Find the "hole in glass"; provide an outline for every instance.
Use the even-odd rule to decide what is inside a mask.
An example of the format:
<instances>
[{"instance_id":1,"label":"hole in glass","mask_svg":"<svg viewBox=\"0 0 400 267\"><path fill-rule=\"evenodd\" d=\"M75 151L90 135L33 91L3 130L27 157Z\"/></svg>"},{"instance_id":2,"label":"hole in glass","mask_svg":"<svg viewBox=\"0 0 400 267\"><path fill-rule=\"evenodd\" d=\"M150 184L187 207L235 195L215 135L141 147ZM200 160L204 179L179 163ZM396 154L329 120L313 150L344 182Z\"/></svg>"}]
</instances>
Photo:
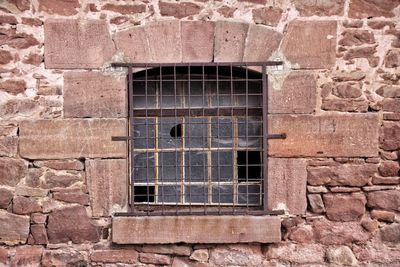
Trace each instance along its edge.
<instances>
[{"instance_id":1,"label":"hole in glass","mask_svg":"<svg viewBox=\"0 0 400 267\"><path fill-rule=\"evenodd\" d=\"M155 198L155 186L134 186L134 201L137 202L154 202Z\"/></svg>"},{"instance_id":2,"label":"hole in glass","mask_svg":"<svg viewBox=\"0 0 400 267\"><path fill-rule=\"evenodd\" d=\"M173 127L172 128L170 132L171 137L176 138L181 138L182 136L182 124L179 124Z\"/></svg>"},{"instance_id":3,"label":"hole in glass","mask_svg":"<svg viewBox=\"0 0 400 267\"><path fill-rule=\"evenodd\" d=\"M241 182L245 182L253 180L260 180L261 178L261 152L259 151L238 151L237 154L238 176L238 181Z\"/></svg>"}]
</instances>

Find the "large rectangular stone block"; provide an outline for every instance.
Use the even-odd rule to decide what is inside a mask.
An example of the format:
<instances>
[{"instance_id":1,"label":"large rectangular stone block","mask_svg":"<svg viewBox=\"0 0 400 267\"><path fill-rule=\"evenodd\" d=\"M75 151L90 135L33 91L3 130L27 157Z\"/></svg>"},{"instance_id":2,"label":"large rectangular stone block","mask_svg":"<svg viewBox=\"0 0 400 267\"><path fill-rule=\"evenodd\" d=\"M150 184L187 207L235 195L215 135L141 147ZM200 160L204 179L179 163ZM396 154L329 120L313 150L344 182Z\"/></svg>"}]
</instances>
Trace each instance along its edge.
<instances>
[{"instance_id":1,"label":"large rectangular stone block","mask_svg":"<svg viewBox=\"0 0 400 267\"><path fill-rule=\"evenodd\" d=\"M99 72L66 72L64 75L64 117L96 117L100 118L125 117L127 112L126 77L125 75L105 75Z\"/></svg>"},{"instance_id":2,"label":"large rectangular stone block","mask_svg":"<svg viewBox=\"0 0 400 267\"><path fill-rule=\"evenodd\" d=\"M115 159L101 160L95 159L97 160L88 160L85 162L86 166L86 176L89 189L89 192L92 210L92 215L96 217L107 216L111 215L111 211L122 211L122 208L127 204L128 194L128 180L127 176L128 172L126 159Z\"/></svg>"},{"instance_id":3,"label":"large rectangular stone block","mask_svg":"<svg viewBox=\"0 0 400 267\"><path fill-rule=\"evenodd\" d=\"M277 157L296 157L300 156L313 157L378 157L378 133L379 123L377 114L329 114L325 115L273 115L269 116L269 134L286 133L287 139L279 139L269 140L269 155Z\"/></svg>"},{"instance_id":4,"label":"large rectangular stone block","mask_svg":"<svg viewBox=\"0 0 400 267\"><path fill-rule=\"evenodd\" d=\"M214 62L241 62L243 59L246 38L248 30L249 25L245 23L222 21L216 23L214 44L215 42L214 53Z\"/></svg>"},{"instance_id":5,"label":"large rectangular stone block","mask_svg":"<svg viewBox=\"0 0 400 267\"><path fill-rule=\"evenodd\" d=\"M124 56L130 61L128 62L143 63L150 62L150 52L149 47L147 41L146 34L143 26L136 26L123 31L116 32L113 37L117 50L123 51Z\"/></svg>"},{"instance_id":6,"label":"large rectangular stone block","mask_svg":"<svg viewBox=\"0 0 400 267\"><path fill-rule=\"evenodd\" d=\"M280 229L281 225L279 217L259 216L149 216L147 217L114 217L112 224L112 242L119 244L159 244L178 243L182 242L187 243L243 243L254 242L265 243L278 242L282 239Z\"/></svg>"},{"instance_id":7,"label":"large rectangular stone block","mask_svg":"<svg viewBox=\"0 0 400 267\"><path fill-rule=\"evenodd\" d=\"M287 209L290 214L304 214L307 207L306 193L307 175L307 159L272 158L268 158L268 208L271 210Z\"/></svg>"},{"instance_id":8,"label":"large rectangular stone block","mask_svg":"<svg viewBox=\"0 0 400 267\"><path fill-rule=\"evenodd\" d=\"M214 44L213 40L214 38L214 29L215 27L214 22L198 21L182 21L181 24L182 53L182 62L210 62L213 60Z\"/></svg>"},{"instance_id":9,"label":"large rectangular stone block","mask_svg":"<svg viewBox=\"0 0 400 267\"><path fill-rule=\"evenodd\" d=\"M126 157L126 144L123 142L115 142L111 141L111 136L120 136L126 135L126 119L66 119L64 120L49 120L27 121L21 122L20 127L20 156L31 159L53 159L76 158L86 157L91 158L102 157L100 158L121 157Z\"/></svg>"},{"instance_id":10,"label":"large rectangular stone block","mask_svg":"<svg viewBox=\"0 0 400 267\"><path fill-rule=\"evenodd\" d=\"M265 26L250 24L245 45L243 61L246 62L260 62L269 60L273 52L278 49L280 43L282 38L282 34L275 31Z\"/></svg>"},{"instance_id":11,"label":"large rectangular stone block","mask_svg":"<svg viewBox=\"0 0 400 267\"><path fill-rule=\"evenodd\" d=\"M115 51L115 48L110 36L108 28L105 20L88 20L66 19L47 19L44 24L45 62L46 68L76 69L87 68L100 68L106 61L110 60Z\"/></svg>"}]
</instances>

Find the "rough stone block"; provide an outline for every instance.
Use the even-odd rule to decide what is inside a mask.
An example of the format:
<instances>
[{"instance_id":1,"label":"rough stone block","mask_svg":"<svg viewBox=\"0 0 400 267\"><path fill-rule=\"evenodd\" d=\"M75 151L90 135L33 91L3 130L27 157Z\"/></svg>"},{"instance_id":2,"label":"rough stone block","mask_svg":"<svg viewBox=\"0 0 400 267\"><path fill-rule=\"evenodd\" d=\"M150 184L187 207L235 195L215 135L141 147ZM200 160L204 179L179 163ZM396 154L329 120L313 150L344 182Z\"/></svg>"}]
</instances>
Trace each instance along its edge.
<instances>
[{"instance_id":1,"label":"rough stone block","mask_svg":"<svg viewBox=\"0 0 400 267\"><path fill-rule=\"evenodd\" d=\"M366 198L363 194L359 193L355 193L350 195L340 194L325 194L323 197L326 209L327 216L330 220L337 221L355 221L360 219L364 215L365 211Z\"/></svg>"},{"instance_id":2,"label":"rough stone block","mask_svg":"<svg viewBox=\"0 0 400 267\"><path fill-rule=\"evenodd\" d=\"M306 194L307 173L306 166L308 162L304 159L268 158L268 208L272 210L279 209L287 209L290 214L301 214L305 213L307 205Z\"/></svg>"},{"instance_id":3,"label":"rough stone block","mask_svg":"<svg viewBox=\"0 0 400 267\"><path fill-rule=\"evenodd\" d=\"M126 30L115 33L113 39L117 48L117 50L121 50L126 58L131 62L142 63L150 62L151 57L150 56L150 52L149 47L147 44L147 39L145 31L143 26L136 26L138 27L133 27Z\"/></svg>"},{"instance_id":4,"label":"rough stone block","mask_svg":"<svg viewBox=\"0 0 400 267\"><path fill-rule=\"evenodd\" d=\"M138 256L138 252L134 250L130 249L128 250L122 249L118 249L120 250L98 250L94 251L91 255L91 260L94 262L115 263L137 263Z\"/></svg>"},{"instance_id":5,"label":"rough stone block","mask_svg":"<svg viewBox=\"0 0 400 267\"><path fill-rule=\"evenodd\" d=\"M267 27L259 25L253 25L253 24L249 26L244 52L243 61L252 62L258 62L267 61L271 56L274 51L278 49L280 42L282 38L282 34L270 29Z\"/></svg>"},{"instance_id":6,"label":"rough stone block","mask_svg":"<svg viewBox=\"0 0 400 267\"><path fill-rule=\"evenodd\" d=\"M108 160L86 160L86 171L91 205L93 212L93 216L109 216L113 210L117 209L121 210L127 204L128 192L127 164L125 159L112 159Z\"/></svg>"},{"instance_id":7,"label":"rough stone block","mask_svg":"<svg viewBox=\"0 0 400 267\"><path fill-rule=\"evenodd\" d=\"M268 107L269 113L278 113L282 114L287 113L311 113L314 111L316 104L316 88L317 88L315 75L311 72L307 71L294 71L284 78L283 82L281 82L279 77L269 76L270 83L269 90Z\"/></svg>"},{"instance_id":8,"label":"rough stone block","mask_svg":"<svg viewBox=\"0 0 400 267\"><path fill-rule=\"evenodd\" d=\"M106 61L110 60L115 51L114 45L111 39L105 20L88 20L60 19L49 19L45 21L44 27L45 49L45 64L46 68L59 68L64 69L87 68L100 68Z\"/></svg>"},{"instance_id":9,"label":"rough stone block","mask_svg":"<svg viewBox=\"0 0 400 267\"><path fill-rule=\"evenodd\" d=\"M277 157L313 156L322 157L378 157L378 116L374 114L340 115L336 114L328 114L319 116L305 115L275 115L269 116L269 134L273 134L286 133L287 139L281 139L269 140L269 155Z\"/></svg>"},{"instance_id":10,"label":"rough stone block","mask_svg":"<svg viewBox=\"0 0 400 267\"><path fill-rule=\"evenodd\" d=\"M87 157L91 158L100 157L104 158L113 157L126 157L126 145L122 142L115 142L111 141L111 136L122 136L126 135L126 121L123 119L67 119L65 120L50 120L28 121L21 122L20 127L20 152L21 156L32 159L53 159L76 158Z\"/></svg>"},{"instance_id":11,"label":"rough stone block","mask_svg":"<svg viewBox=\"0 0 400 267\"><path fill-rule=\"evenodd\" d=\"M313 15L322 16L343 15L344 5L345 5L344 0L332 0L316 1L318 2L299 0L294 0L293 2L296 8L299 12L301 16L315 16Z\"/></svg>"},{"instance_id":12,"label":"rough stone block","mask_svg":"<svg viewBox=\"0 0 400 267\"><path fill-rule=\"evenodd\" d=\"M381 17L379 16L388 17L394 17L393 9L399 5L399 1L395 0L382 0L378 1L370 0L351 0L349 6L349 17L354 18L362 18Z\"/></svg>"},{"instance_id":13,"label":"rough stone block","mask_svg":"<svg viewBox=\"0 0 400 267\"><path fill-rule=\"evenodd\" d=\"M249 25L245 23L220 21L216 23L214 44L215 42L214 53L214 62L242 62L244 54L245 42Z\"/></svg>"},{"instance_id":14,"label":"rough stone block","mask_svg":"<svg viewBox=\"0 0 400 267\"><path fill-rule=\"evenodd\" d=\"M43 11L49 14L53 14L65 16L69 16L74 15L78 13L78 9L81 7L80 2L79 0L57 1L59 0L38 0L38 5L39 3L38 9L39 11Z\"/></svg>"},{"instance_id":15,"label":"rough stone block","mask_svg":"<svg viewBox=\"0 0 400 267\"><path fill-rule=\"evenodd\" d=\"M98 117L103 118L126 117L127 109L127 105L126 101L127 97L126 90L126 75L105 75L99 72L66 72L64 75L64 117Z\"/></svg>"},{"instance_id":16,"label":"rough stone block","mask_svg":"<svg viewBox=\"0 0 400 267\"><path fill-rule=\"evenodd\" d=\"M0 244L13 245L22 244L26 243L29 234L29 230L30 222L29 216L23 216L17 215L0 210Z\"/></svg>"},{"instance_id":17,"label":"rough stone block","mask_svg":"<svg viewBox=\"0 0 400 267\"><path fill-rule=\"evenodd\" d=\"M19 159L5 158L1 157L0 160L0 185L15 186L19 183L22 178L26 175L28 170L28 166L26 162L23 160Z\"/></svg>"},{"instance_id":18,"label":"rough stone block","mask_svg":"<svg viewBox=\"0 0 400 267\"><path fill-rule=\"evenodd\" d=\"M182 21L181 24L182 55L182 62L212 62L213 58L214 48L214 32L215 26L214 22L198 21Z\"/></svg>"},{"instance_id":19,"label":"rough stone block","mask_svg":"<svg viewBox=\"0 0 400 267\"><path fill-rule=\"evenodd\" d=\"M381 131L380 141L381 141L380 147L385 150L390 150L390 151L399 149L400 147L400 138L397 137L400 136L400 123L398 122L384 122Z\"/></svg>"},{"instance_id":20,"label":"rough stone block","mask_svg":"<svg viewBox=\"0 0 400 267\"><path fill-rule=\"evenodd\" d=\"M386 190L382 191L379 191L369 192L367 196L367 205L368 207L390 211L400 211L400 191L398 190Z\"/></svg>"},{"instance_id":21,"label":"rough stone block","mask_svg":"<svg viewBox=\"0 0 400 267\"><path fill-rule=\"evenodd\" d=\"M292 68L297 68L320 69L333 67L336 59L336 33L337 23L334 21L293 21L288 26L287 31L284 35L282 43L282 49L285 56L291 64Z\"/></svg>"},{"instance_id":22,"label":"rough stone block","mask_svg":"<svg viewBox=\"0 0 400 267\"><path fill-rule=\"evenodd\" d=\"M264 243L279 242L281 239L280 226L280 219L276 217L244 216L152 216L148 217L113 217L112 230L113 234L112 239L114 243L121 244L158 244L177 243L181 242L188 243L240 243L257 242Z\"/></svg>"}]
</instances>

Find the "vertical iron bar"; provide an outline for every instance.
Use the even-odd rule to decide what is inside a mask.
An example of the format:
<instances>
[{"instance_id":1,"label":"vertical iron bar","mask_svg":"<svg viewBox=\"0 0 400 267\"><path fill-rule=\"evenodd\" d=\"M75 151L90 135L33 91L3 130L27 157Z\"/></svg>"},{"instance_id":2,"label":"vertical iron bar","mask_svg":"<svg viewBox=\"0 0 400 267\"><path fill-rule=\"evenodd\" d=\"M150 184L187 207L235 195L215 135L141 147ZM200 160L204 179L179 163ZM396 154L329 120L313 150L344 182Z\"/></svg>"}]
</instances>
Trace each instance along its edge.
<instances>
[{"instance_id":1,"label":"vertical iron bar","mask_svg":"<svg viewBox=\"0 0 400 267\"><path fill-rule=\"evenodd\" d=\"M263 151L262 155L263 173L262 179L263 183L263 193L264 198L263 205L265 211L268 211L268 138L267 140L268 134L268 77L266 71L266 66L264 63L262 67L262 71L263 103L263 117L262 121L263 129Z\"/></svg>"},{"instance_id":2,"label":"vertical iron bar","mask_svg":"<svg viewBox=\"0 0 400 267\"><path fill-rule=\"evenodd\" d=\"M128 67L128 92L129 102L128 106L129 110L129 124L130 136L134 136L133 127L133 82L132 71L132 67ZM133 178L134 170L134 144L133 140L130 140L130 171L130 178L129 176L131 187L131 208L133 211L135 205L134 200L134 194L135 196L134 187L134 176Z\"/></svg>"},{"instance_id":3,"label":"vertical iron bar","mask_svg":"<svg viewBox=\"0 0 400 267\"><path fill-rule=\"evenodd\" d=\"M178 149L176 146L175 151L175 160L174 165L177 165L178 162L178 166L175 166L175 194L176 202L175 207L176 215L178 215L178 192L177 194L178 184L178 168L181 168L181 161L178 161ZM174 85L174 101L175 119L176 125L178 125L179 119L177 116L177 98L176 100L177 95L177 91L176 72L176 66L174 63L173 69L174 75L173 73ZM176 134L178 131L178 129L176 129L175 132ZM185 127L180 130L184 131ZM181 196L179 196L179 199L181 199ZM184 127L183 124L182 127ZM181 182L179 183L180 185L181 183Z\"/></svg>"},{"instance_id":4,"label":"vertical iron bar","mask_svg":"<svg viewBox=\"0 0 400 267\"><path fill-rule=\"evenodd\" d=\"M246 110L245 119L245 124L246 134L245 132L246 138L246 146L247 148L245 152L245 166L246 170L245 174L246 178L246 214L248 214L249 208L249 182L248 178L249 172L248 170L249 166L248 161L249 163L249 154L248 149L249 145L248 134L249 136L248 130L249 126L248 121L248 117L249 99L249 95L248 97L249 91L248 71L248 67L246 64L246 91L245 95L246 99L246 105L245 112Z\"/></svg>"},{"instance_id":5,"label":"vertical iron bar","mask_svg":"<svg viewBox=\"0 0 400 267\"><path fill-rule=\"evenodd\" d=\"M189 188L190 186L189 195L189 213L192 214L192 193L191 174L191 162L192 164L191 157L191 150L189 147L189 158L188 162L189 168L188 167L189 172L188 176L189 180ZM191 96L190 89L191 91L190 74L190 63L188 66L188 111L189 109L188 121L189 129L193 121L191 116L190 113L190 100ZM193 147L193 138L190 136L193 136L192 129L193 131L193 127L189 132L188 130L188 139L187 139L190 144L191 148ZM189 139L192 138L192 140Z\"/></svg>"},{"instance_id":6,"label":"vertical iron bar","mask_svg":"<svg viewBox=\"0 0 400 267\"><path fill-rule=\"evenodd\" d=\"M163 83L162 74L162 67L160 64L160 79L159 77L160 83L160 106L161 110L160 117L160 129L162 129L163 107L162 103L163 101L163 88L162 81ZM163 175L161 183L161 195L164 197L163 182L165 177L164 167L163 160L164 155L163 153L159 153L161 156L161 163L162 175ZM162 200L161 206L161 212L163 216L164 214L164 198ZM157 202L159 197L158 190L156 191L154 192L157 198Z\"/></svg>"},{"instance_id":7,"label":"vertical iron bar","mask_svg":"<svg viewBox=\"0 0 400 267\"><path fill-rule=\"evenodd\" d=\"M232 138L232 150L231 154L232 164L232 171L233 177L231 178L232 180L233 199L232 210L233 214L235 214L235 173L233 169L234 169L235 152L234 129L234 124L233 107L235 106L236 102L234 97L233 80L233 67L231 63L230 68L230 85L231 93L230 91L231 105L231 116L230 118L231 122L231 126L232 132L231 130Z\"/></svg>"},{"instance_id":8,"label":"vertical iron bar","mask_svg":"<svg viewBox=\"0 0 400 267\"><path fill-rule=\"evenodd\" d=\"M149 144L148 123L148 113L147 115L148 108L147 110L148 102L147 100L148 96L148 86L147 67L145 70L145 100L146 106L145 113L145 117L146 137L146 147L147 151L145 155L146 155L146 180L147 200L147 215L149 214L150 198L150 186L148 174L149 171L148 166L149 157L150 153L148 151ZM155 161L154 164L156 163Z\"/></svg>"},{"instance_id":9,"label":"vertical iron bar","mask_svg":"<svg viewBox=\"0 0 400 267\"><path fill-rule=\"evenodd\" d=\"M216 96L217 104L217 119L216 117L217 125L217 137L218 143L217 147L218 147L217 153L217 157L218 183L218 213L220 216L221 212L221 205L220 186L220 127L219 123L220 117L220 109L219 111L220 103L219 83L219 66L217 62L216 67L216 76L217 92Z\"/></svg>"}]
</instances>

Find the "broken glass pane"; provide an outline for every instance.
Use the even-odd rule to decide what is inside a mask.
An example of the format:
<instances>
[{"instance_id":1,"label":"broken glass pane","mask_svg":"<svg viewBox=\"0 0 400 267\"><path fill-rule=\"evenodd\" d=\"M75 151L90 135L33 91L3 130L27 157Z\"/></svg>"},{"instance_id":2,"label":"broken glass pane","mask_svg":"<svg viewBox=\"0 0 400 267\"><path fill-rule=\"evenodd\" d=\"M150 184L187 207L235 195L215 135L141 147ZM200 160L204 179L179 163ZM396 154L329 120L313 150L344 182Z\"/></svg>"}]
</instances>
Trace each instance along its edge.
<instances>
[{"instance_id":1,"label":"broken glass pane","mask_svg":"<svg viewBox=\"0 0 400 267\"><path fill-rule=\"evenodd\" d=\"M238 120L238 146L241 147L261 147L262 143L262 121L261 117L248 117L247 119L243 117L239 117Z\"/></svg>"},{"instance_id":2,"label":"broken glass pane","mask_svg":"<svg viewBox=\"0 0 400 267\"><path fill-rule=\"evenodd\" d=\"M167 185L165 186L159 186L158 189L158 202L161 203L180 203L181 189L180 185L176 185L170 186L172 185Z\"/></svg>"},{"instance_id":3,"label":"broken glass pane","mask_svg":"<svg viewBox=\"0 0 400 267\"><path fill-rule=\"evenodd\" d=\"M199 185L188 185L186 186L185 187L185 202L188 203L207 203L208 201L208 191L207 186Z\"/></svg>"},{"instance_id":4,"label":"broken glass pane","mask_svg":"<svg viewBox=\"0 0 400 267\"><path fill-rule=\"evenodd\" d=\"M133 175L133 182L136 183L145 183L149 182L153 183L155 180L155 168L154 153L145 152L145 153L134 154L133 157L134 166Z\"/></svg>"},{"instance_id":5,"label":"broken glass pane","mask_svg":"<svg viewBox=\"0 0 400 267\"><path fill-rule=\"evenodd\" d=\"M215 152L213 151L211 155L211 165L212 163L211 172L211 180L214 181L233 181L233 155L234 155L233 151L225 151Z\"/></svg>"},{"instance_id":6,"label":"broken glass pane","mask_svg":"<svg viewBox=\"0 0 400 267\"><path fill-rule=\"evenodd\" d=\"M153 185L149 185L151 186L134 186L133 190L134 198L134 202L154 202L155 198L155 191L154 193L155 186Z\"/></svg>"},{"instance_id":7,"label":"broken glass pane","mask_svg":"<svg viewBox=\"0 0 400 267\"><path fill-rule=\"evenodd\" d=\"M241 204L256 205L260 205L261 203L261 186L259 185L239 185L238 188L238 203Z\"/></svg>"},{"instance_id":8,"label":"broken glass pane","mask_svg":"<svg viewBox=\"0 0 400 267\"><path fill-rule=\"evenodd\" d=\"M212 202L215 203L233 203L234 192L233 189L233 184L225 185L212 184Z\"/></svg>"},{"instance_id":9,"label":"broken glass pane","mask_svg":"<svg viewBox=\"0 0 400 267\"><path fill-rule=\"evenodd\" d=\"M262 152L260 151L237 151L238 178L238 181L241 182L257 181L261 180L262 174L262 165L261 158Z\"/></svg>"},{"instance_id":10,"label":"broken glass pane","mask_svg":"<svg viewBox=\"0 0 400 267\"><path fill-rule=\"evenodd\" d=\"M159 118L158 121L158 130L159 140L158 148L180 148L182 145L182 138L178 136L177 135L177 130L180 126L178 125L183 123L181 118Z\"/></svg>"},{"instance_id":11,"label":"broken glass pane","mask_svg":"<svg viewBox=\"0 0 400 267\"><path fill-rule=\"evenodd\" d=\"M195 182L207 182L208 180L207 169L207 152L191 151L189 152L185 152L185 181L188 182L188 181Z\"/></svg>"},{"instance_id":12,"label":"broken glass pane","mask_svg":"<svg viewBox=\"0 0 400 267\"><path fill-rule=\"evenodd\" d=\"M159 182L164 182L181 181L181 158L182 154L179 152L160 152L158 155L158 163L159 161L158 170L159 176L158 178Z\"/></svg>"},{"instance_id":13,"label":"broken glass pane","mask_svg":"<svg viewBox=\"0 0 400 267\"><path fill-rule=\"evenodd\" d=\"M213 148L224 147L232 147L233 145L233 134L232 119L230 118L212 118L211 123L211 132L212 140L211 144Z\"/></svg>"},{"instance_id":14,"label":"broken glass pane","mask_svg":"<svg viewBox=\"0 0 400 267\"><path fill-rule=\"evenodd\" d=\"M135 118L133 121L133 133L134 141L133 139L135 149L153 149L155 145L155 135L154 131L155 127L155 119L151 118L146 119L142 118Z\"/></svg>"},{"instance_id":15,"label":"broken glass pane","mask_svg":"<svg viewBox=\"0 0 400 267\"><path fill-rule=\"evenodd\" d=\"M185 121L185 147L192 148L206 148L207 146L207 122L208 122L207 118L187 118Z\"/></svg>"}]
</instances>

